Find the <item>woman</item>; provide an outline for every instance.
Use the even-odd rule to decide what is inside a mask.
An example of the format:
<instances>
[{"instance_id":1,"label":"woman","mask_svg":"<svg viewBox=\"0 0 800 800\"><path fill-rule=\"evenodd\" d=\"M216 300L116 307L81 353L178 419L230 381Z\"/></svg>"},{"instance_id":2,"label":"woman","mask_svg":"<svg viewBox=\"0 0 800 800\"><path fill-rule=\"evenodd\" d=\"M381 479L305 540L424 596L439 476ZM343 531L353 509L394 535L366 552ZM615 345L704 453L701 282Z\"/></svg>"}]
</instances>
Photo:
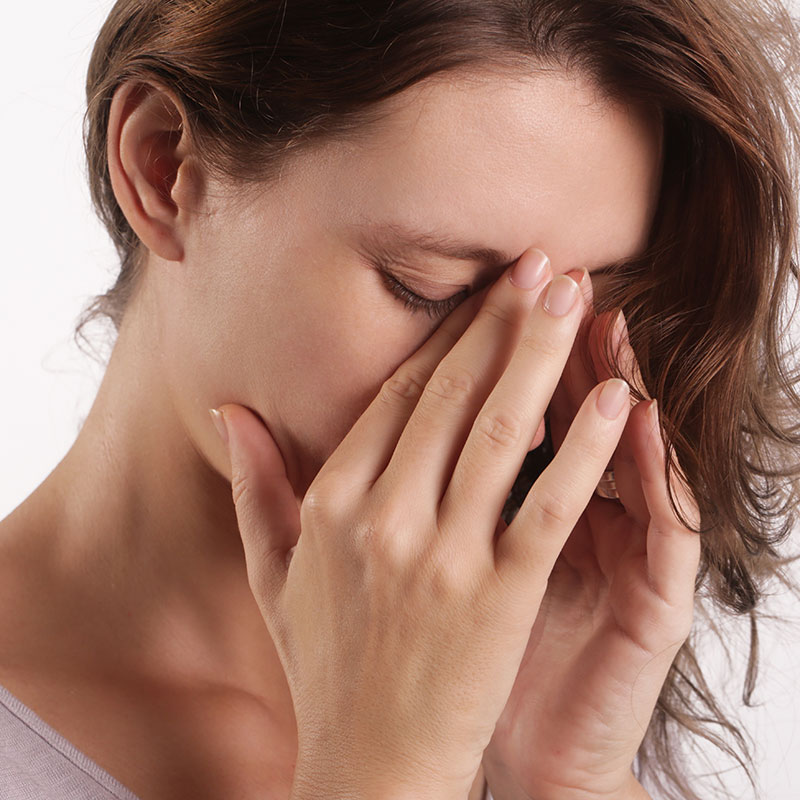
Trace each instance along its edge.
<instances>
[{"instance_id":1,"label":"woman","mask_svg":"<svg viewBox=\"0 0 800 800\"><path fill-rule=\"evenodd\" d=\"M781 334L784 302L794 282L797 212L792 146L800 141L786 67L797 63L798 29L780 6L710 0L576 0L356 3L119 1L98 36L88 73L86 144L92 196L122 259L118 281L85 315L109 315L119 333L98 396L72 449L36 491L0 524L3 603L0 618L4 797L279 798L642 798L691 796L672 737L674 723L713 740L747 767L745 741L716 708L694 656L690 625L701 596L755 619L761 585L783 567L775 547L791 529L797 497L797 396ZM710 718L737 733L742 754L700 724Z\"/></svg>"}]
</instances>

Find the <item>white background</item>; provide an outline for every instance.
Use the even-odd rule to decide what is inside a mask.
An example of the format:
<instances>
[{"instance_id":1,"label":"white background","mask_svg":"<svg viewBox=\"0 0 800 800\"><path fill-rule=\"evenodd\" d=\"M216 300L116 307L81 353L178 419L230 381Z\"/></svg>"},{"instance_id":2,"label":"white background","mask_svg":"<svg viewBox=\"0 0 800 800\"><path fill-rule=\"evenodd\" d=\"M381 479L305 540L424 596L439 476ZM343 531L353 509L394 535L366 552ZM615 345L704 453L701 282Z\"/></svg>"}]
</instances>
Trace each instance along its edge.
<instances>
[{"instance_id":1,"label":"white background","mask_svg":"<svg viewBox=\"0 0 800 800\"><path fill-rule=\"evenodd\" d=\"M68 3L50 1L45 11L42 3L12 3L4 10L4 40L0 56L6 86L0 137L4 192L1 221L4 245L4 275L0 297L0 366L2 377L0 396L0 520L16 507L48 474L70 447L90 406L103 369L75 347L70 337L78 315L92 296L106 290L113 282L117 263L115 251L91 209L81 146L81 121L85 107L84 82L92 44L112 3L107 0L72 0ZM797 605L779 593L766 609L792 619L794 624L762 624L761 670L755 697L761 707L741 710L740 717L757 745L756 759L765 800L798 800L800 793L800 737L795 727L800 707L800 630ZM710 648L701 654L709 666L711 683L725 699L726 709L738 709L744 661L744 626L738 625L731 634L735 649L732 672L719 651ZM730 797L753 797L736 769L726 776ZM725 762L710 749L713 769L721 769ZM102 351L102 331L94 328L98 348ZM800 0L791 0L795 13L800 13Z\"/></svg>"}]
</instances>

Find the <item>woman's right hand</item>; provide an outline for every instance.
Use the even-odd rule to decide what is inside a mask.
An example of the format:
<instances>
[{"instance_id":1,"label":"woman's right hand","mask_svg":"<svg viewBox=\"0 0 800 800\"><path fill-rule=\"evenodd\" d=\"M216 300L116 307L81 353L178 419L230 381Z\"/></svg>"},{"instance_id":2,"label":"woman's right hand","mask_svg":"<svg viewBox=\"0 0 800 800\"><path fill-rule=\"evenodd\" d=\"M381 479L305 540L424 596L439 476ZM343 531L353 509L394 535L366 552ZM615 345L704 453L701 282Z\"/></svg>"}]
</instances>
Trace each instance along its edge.
<instances>
[{"instance_id":1,"label":"woman's right hand","mask_svg":"<svg viewBox=\"0 0 800 800\"><path fill-rule=\"evenodd\" d=\"M548 262L536 285L526 291L508 280L512 267L487 290L465 301L388 380L317 474L299 508L279 451L262 421L243 405L222 405L232 466L232 489L245 553L249 582L285 670L297 721L298 752L292 797L465 798L512 688L554 561L592 495L624 429L630 406L627 383L611 380L595 386L579 410L558 453L533 486L507 529L499 516L567 361L582 316L583 302L574 280L566 276L552 277ZM542 257L532 248L514 265L523 271Z\"/></svg>"}]
</instances>

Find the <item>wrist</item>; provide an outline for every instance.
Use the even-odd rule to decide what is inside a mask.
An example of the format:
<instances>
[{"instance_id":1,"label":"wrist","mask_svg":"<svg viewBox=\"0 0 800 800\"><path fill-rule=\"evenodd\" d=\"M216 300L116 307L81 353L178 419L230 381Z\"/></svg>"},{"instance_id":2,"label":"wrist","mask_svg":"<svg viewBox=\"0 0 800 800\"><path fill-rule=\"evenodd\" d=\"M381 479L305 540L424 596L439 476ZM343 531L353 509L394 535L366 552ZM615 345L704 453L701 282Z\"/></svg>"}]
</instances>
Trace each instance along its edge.
<instances>
[{"instance_id":1,"label":"wrist","mask_svg":"<svg viewBox=\"0 0 800 800\"><path fill-rule=\"evenodd\" d=\"M488 787L494 800L569 800L602 800L653 800L649 794L639 782L631 770L621 789L610 794L606 792L593 799L590 793L583 792L579 795L570 794L568 789L551 786L543 790L541 795L532 795L523 790L512 773L502 762L493 758L487 749L484 753L482 764Z\"/></svg>"},{"instance_id":2,"label":"wrist","mask_svg":"<svg viewBox=\"0 0 800 800\"><path fill-rule=\"evenodd\" d=\"M293 784L288 800L374 800L379 797L383 800L417 800L422 797L431 800L455 800L450 796L444 796L440 794L421 794L419 790L414 790L404 787L383 785L379 789L353 783L344 784L340 781L335 782L331 781L325 785L300 783Z\"/></svg>"},{"instance_id":3,"label":"wrist","mask_svg":"<svg viewBox=\"0 0 800 800\"><path fill-rule=\"evenodd\" d=\"M316 760L312 763L297 761L289 800L374 800L379 797L383 800L464 800L468 790L464 788L449 788L426 779L422 775L416 776L377 766L366 760L359 769L345 767L342 762L334 763L326 759L324 763Z\"/></svg>"},{"instance_id":4,"label":"wrist","mask_svg":"<svg viewBox=\"0 0 800 800\"><path fill-rule=\"evenodd\" d=\"M312 779L305 777L296 778L292 785L289 800L374 800L379 797L383 800L463 800L463 793L457 795L440 790L420 788L386 778L380 781L357 779L348 779L344 776L331 774L326 776L316 776Z\"/></svg>"},{"instance_id":5,"label":"wrist","mask_svg":"<svg viewBox=\"0 0 800 800\"><path fill-rule=\"evenodd\" d=\"M484 776L493 800L534 800L519 786L512 773L500 760L494 759L488 748L484 752L482 763Z\"/></svg>"}]
</instances>

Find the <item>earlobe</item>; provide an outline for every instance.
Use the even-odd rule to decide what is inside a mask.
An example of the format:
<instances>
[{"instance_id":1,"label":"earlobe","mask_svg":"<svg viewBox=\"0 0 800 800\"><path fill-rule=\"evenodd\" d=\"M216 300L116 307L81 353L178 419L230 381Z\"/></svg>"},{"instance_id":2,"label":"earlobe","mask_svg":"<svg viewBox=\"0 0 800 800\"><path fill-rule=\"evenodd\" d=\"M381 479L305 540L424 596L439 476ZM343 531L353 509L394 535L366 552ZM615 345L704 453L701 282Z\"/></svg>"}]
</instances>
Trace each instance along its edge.
<instances>
[{"instance_id":1,"label":"earlobe","mask_svg":"<svg viewBox=\"0 0 800 800\"><path fill-rule=\"evenodd\" d=\"M118 204L132 228L147 248L165 260L180 261L184 258L183 227L178 223L190 210L186 203L191 203L193 191L197 189L196 175L187 156L188 150L185 123L180 103L171 92L151 84L129 82L118 88L112 100L109 116L107 154L111 182Z\"/></svg>"}]
</instances>

